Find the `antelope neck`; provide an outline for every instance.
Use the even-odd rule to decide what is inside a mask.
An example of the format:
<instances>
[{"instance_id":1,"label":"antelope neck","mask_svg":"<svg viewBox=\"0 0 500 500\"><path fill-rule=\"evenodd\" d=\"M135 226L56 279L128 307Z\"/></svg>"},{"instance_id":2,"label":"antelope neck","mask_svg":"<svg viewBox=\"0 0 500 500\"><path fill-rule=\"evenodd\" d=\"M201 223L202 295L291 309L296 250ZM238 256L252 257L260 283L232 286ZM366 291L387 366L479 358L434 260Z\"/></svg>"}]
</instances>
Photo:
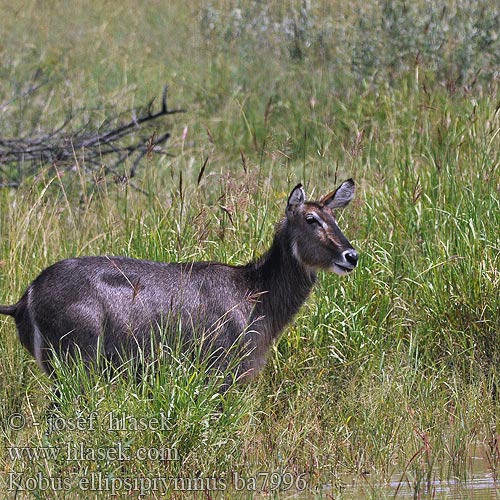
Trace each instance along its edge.
<instances>
[{"instance_id":1,"label":"antelope neck","mask_svg":"<svg viewBox=\"0 0 500 500\"><path fill-rule=\"evenodd\" d=\"M288 223L286 219L280 223L271 247L260 259L247 265L250 281L255 288L255 292L261 296L254 312L255 318L261 317L268 327L268 331L273 337L277 336L282 329L295 315L310 293L316 278L315 272L305 267L293 254L292 246L293 242Z\"/></svg>"}]
</instances>

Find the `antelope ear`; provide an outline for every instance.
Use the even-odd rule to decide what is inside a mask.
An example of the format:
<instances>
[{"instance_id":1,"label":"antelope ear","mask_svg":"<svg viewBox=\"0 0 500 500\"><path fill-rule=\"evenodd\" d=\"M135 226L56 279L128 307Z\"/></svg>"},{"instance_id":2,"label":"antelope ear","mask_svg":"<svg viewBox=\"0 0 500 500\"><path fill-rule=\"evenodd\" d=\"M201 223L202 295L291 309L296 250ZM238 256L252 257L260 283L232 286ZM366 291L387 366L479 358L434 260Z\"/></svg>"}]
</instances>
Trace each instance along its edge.
<instances>
[{"instance_id":1,"label":"antelope ear","mask_svg":"<svg viewBox=\"0 0 500 500\"><path fill-rule=\"evenodd\" d=\"M321 203L327 206L331 209L340 208L347 206L354 196L355 190L355 184L353 179L348 179L341 184L335 191L327 195L321 199Z\"/></svg>"},{"instance_id":2,"label":"antelope ear","mask_svg":"<svg viewBox=\"0 0 500 500\"><path fill-rule=\"evenodd\" d=\"M300 182L292 191L289 196L287 204L286 212L293 212L305 202L306 198L306 194Z\"/></svg>"}]
</instances>

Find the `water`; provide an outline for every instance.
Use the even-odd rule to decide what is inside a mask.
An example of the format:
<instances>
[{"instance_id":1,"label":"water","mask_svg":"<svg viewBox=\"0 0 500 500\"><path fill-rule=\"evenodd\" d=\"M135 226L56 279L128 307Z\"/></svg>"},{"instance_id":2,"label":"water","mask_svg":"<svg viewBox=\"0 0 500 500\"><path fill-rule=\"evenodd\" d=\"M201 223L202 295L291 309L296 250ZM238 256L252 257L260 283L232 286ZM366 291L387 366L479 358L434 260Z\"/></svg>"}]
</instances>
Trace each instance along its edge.
<instances>
[{"instance_id":1,"label":"water","mask_svg":"<svg viewBox=\"0 0 500 500\"><path fill-rule=\"evenodd\" d=\"M444 500L500 500L500 483L494 481L492 477L486 476L481 477L476 477L469 481L465 482L453 481L432 481L429 486L431 488L427 491L427 485L421 487L422 491L418 491L415 486L407 483L400 483L395 481L387 484L378 483L378 484L353 485L342 488L337 495L333 494L330 498L347 500L368 499L420 499L425 500L429 499Z\"/></svg>"},{"instance_id":2,"label":"water","mask_svg":"<svg viewBox=\"0 0 500 500\"><path fill-rule=\"evenodd\" d=\"M372 480L369 475L364 479L351 480L350 484L339 487L337 495L332 495L332 498L349 500L360 499L405 499L409 498L421 500L433 499L438 500L500 500L500 480L491 469L490 462L480 446L476 450L476 455L471 458L469 462L470 467L465 480L457 479L436 479L437 474L432 474L432 478L428 483L425 477L419 481L409 478L408 474L395 475L389 483L383 483Z\"/></svg>"},{"instance_id":3,"label":"water","mask_svg":"<svg viewBox=\"0 0 500 500\"><path fill-rule=\"evenodd\" d=\"M428 485L423 483L420 487L420 491L413 485L396 481L386 484L380 484L372 485L367 488L353 488L352 494L346 489L342 497L346 499L350 498L354 499L367 498L388 498L401 499L410 498L414 499L459 500L500 500L500 483L494 480L491 475L484 475L482 476L477 476L465 482L454 480L445 481L435 480Z\"/></svg>"}]
</instances>

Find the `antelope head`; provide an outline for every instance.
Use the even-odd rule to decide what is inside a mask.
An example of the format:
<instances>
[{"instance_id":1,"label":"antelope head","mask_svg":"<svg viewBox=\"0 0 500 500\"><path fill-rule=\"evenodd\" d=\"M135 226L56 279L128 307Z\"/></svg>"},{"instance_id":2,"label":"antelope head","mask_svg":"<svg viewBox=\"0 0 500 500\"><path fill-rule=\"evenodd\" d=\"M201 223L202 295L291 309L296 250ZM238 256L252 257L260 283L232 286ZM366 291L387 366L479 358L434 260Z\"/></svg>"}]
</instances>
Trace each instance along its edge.
<instances>
[{"instance_id":1,"label":"antelope head","mask_svg":"<svg viewBox=\"0 0 500 500\"><path fill-rule=\"evenodd\" d=\"M320 269L332 271L340 275L344 275L352 271L357 266L358 254L344 235L338 225L335 215L335 209L346 207L354 196L355 188L353 179L348 179L335 190L317 201L306 201L306 194L301 184L297 185L292 191L288 199L286 211L287 224L291 232L291 248L294 256L302 265L315 270Z\"/></svg>"}]
</instances>

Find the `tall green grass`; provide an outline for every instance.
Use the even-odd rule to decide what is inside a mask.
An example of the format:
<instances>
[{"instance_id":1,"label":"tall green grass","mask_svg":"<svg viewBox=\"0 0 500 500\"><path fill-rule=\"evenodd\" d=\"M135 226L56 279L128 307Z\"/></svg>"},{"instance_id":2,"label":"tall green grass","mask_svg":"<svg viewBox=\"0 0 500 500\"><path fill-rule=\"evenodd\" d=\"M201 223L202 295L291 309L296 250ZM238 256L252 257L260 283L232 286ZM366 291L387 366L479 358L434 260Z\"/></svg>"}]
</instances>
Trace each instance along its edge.
<instances>
[{"instance_id":1,"label":"tall green grass","mask_svg":"<svg viewBox=\"0 0 500 500\"><path fill-rule=\"evenodd\" d=\"M69 112L97 127L107 115L145 103L169 82L171 103L187 108L189 113L172 117L163 126L172 132L168 156L143 160L133 186L89 171L77 151L74 167L2 165L2 180L17 170L25 183L17 190L0 189L0 302L13 303L43 268L61 258L78 255L113 254L168 261L217 260L240 265L263 253L271 241L275 223L283 216L288 190L301 180L313 198L328 192L342 179L353 176L358 186L357 198L339 217L339 224L360 253L359 268L346 279L322 272L311 298L271 351L264 374L248 387L231 389L223 398L217 393L217 381L206 377L203 362L192 364L175 356L139 383L131 376L102 377L63 365L58 368L62 384L58 410L50 411L54 387L19 344L12 319L0 320L0 460L5 498L54 498L54 492L37 484L30 492L8 491L9 472L24 472L23 480L36 477L71 477L67 498L109 498L110 491L83 492L78 480L98 472L108 479L168 477L179 481L166 496L228 497L290 496L305 487L304 497L349 497L344 485L351 480L368 486L367 495L377 499L396 494L376 486L393 478L420 494L436 479L471 479L471 459L481 447L491 473L498 473L500 245L498 65L498 8L487 3L362 2L348 8L341 2L219 3L102 6L82 3L69 6L61 2L2 4L0 137L29 136L60 125ZM83 443L89 449L174 449L178 459L87 460L11 458L12 447L65 449L68 443ZM108 430L108 414L129 416L149 423L165 415L162 429ZM256 491L235 492L234 472L247 479L257 478ZM80 416L83 428L47 431L51 421L74 423ZM22 95L30 81L45 83L34 95ZM139 498L140 491L123 484L118 494ZM262 485L266 475L275 472L282 483ZM13 428L12 414L24 419L22 429ZM161 496L150 488L143 498ZM100 424L89 430L92 414Z\"/></svg>"}]
</instances>

